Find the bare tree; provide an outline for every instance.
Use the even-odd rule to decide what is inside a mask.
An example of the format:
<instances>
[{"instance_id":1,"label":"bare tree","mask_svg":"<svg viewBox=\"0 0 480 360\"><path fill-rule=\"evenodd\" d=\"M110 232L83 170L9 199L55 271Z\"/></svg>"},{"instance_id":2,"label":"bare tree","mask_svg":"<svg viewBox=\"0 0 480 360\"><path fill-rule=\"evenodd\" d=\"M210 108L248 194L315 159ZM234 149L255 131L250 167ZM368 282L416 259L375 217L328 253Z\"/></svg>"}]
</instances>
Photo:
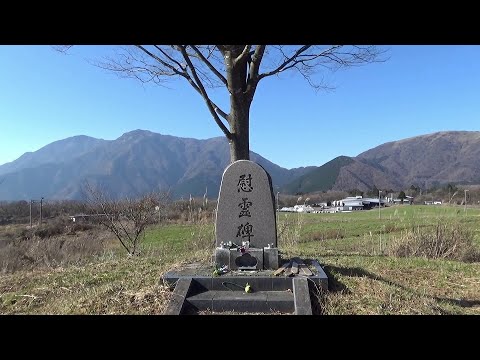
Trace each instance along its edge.
<instances>
[{"instance_id":1,"label":"bare tree","mask_svg":"<svg viewBox=\"0 0 480 360\"><path fill-rule=\"evenodd\" d=\"M151 82L162 84L170 78L184 78L204 100L211 115L230 143L231 162L242 159L249 159L249 130L250 108L259 82L264 79L279 75L288 71L297 71L315 90L328 87L322 81L316 82L313 75L321 70L335 71L344 68L382 61L381 56L386 52L374 46L354 46L336 45L328 46L310 45L292 46L270 45L136 45L123 47L114 56L96 64L101 67L116 72L119 76L135 78L144 83ZM226 90L230 100L230 108L228 112L221 109L212 99L206 89L222 86ZM57 50L66 52L70 46L57 46Z\"/></svg>"},{"instance_id":2,"label":"bare tree","mask_svg":"<svg viewBox=\"0 0 480 360\"><path fill-rule=\"evenodd\" d=\"M84 188L91 210L96 216L97 221L110 230L120 242L123 248L127 251L129 255L138 255L141 236L144 232L147 226L153 224L161 222L165 217L166 208L169 201L169 196L167 192L157 193L149 193L137 199L127 198L123 200L113 200L108 197L106 192L92 186L86 181Z\"/></svg>"}]
</instances>

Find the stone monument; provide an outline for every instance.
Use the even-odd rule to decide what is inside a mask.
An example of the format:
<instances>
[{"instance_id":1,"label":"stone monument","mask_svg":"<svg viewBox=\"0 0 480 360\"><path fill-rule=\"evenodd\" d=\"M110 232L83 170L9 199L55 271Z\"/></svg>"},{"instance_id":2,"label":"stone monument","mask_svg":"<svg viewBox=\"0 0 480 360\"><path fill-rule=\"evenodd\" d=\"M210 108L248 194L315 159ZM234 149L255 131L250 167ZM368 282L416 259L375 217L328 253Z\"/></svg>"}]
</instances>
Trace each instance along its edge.
<instances>
[{"instance_id":1,"label":"stone monument","mask_svg":"<svg viewBox=\"0 0 480 360\"><path fill-rule=\"evenodd\" d=\"M230 270L253 270L278 269L279 265L276 228L275 203L270 175L259 165L249 160L239 160L230 164L223 173L218 202L216 220L216 239L215 262L217 267L226 267Z\"/></svg>"}]
</instances>

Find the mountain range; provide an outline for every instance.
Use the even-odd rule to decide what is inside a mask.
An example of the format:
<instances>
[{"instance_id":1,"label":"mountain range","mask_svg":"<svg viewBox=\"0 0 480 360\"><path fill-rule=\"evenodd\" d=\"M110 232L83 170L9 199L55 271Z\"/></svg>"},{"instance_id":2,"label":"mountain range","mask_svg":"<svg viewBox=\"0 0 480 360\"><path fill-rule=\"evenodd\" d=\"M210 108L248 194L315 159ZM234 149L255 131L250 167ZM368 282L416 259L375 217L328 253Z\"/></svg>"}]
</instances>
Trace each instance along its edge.
<instances>
[{"instance_id":1,"label":"mountain range","mask_svg":"<svg viewBox=\"0 0 480 360\"><path fill-rule=\"evenodd\" d=\"M407 188L412 185L423 188L448 184L480 184L480 131L444 131L386 143L366 151L355 157L340 156L292 181L284 187L284 191L291 193L333 190L350 190L355 189L366 191L372 189L374 185L379 189L389 189L398 190Z\"/></svg>"},{"instance_id":2,"label":"mountain range","mask_svg":"<svg viewBox=\"0 0 480 360\"><path fill-rule=\"evenodd\" d=\"M223 136L204 140L163 135L143 130L136 130L124 134L116 140L103 140L81 135L54 142L34 152L26 153L16 160L0 166L0 200L25 200L43 197L47 199L81 199L85 197L84 186L86 181L95 187L100 187L112 197L134 197L153 190L168 190L174 198L201 196L217 197L222 174L229 162L229 144ZM368 190L373 187L398 190L414 185L422 187L448 183L480 184L480 132L452 131L435 133L387 143L364 152L355 157L340 156L319 167L315 166L286 169L275 164L251 151L251 160L257 162L267 170L272 178L274 190L292 194L331 190Z\"/></svg>"}]
</instances>

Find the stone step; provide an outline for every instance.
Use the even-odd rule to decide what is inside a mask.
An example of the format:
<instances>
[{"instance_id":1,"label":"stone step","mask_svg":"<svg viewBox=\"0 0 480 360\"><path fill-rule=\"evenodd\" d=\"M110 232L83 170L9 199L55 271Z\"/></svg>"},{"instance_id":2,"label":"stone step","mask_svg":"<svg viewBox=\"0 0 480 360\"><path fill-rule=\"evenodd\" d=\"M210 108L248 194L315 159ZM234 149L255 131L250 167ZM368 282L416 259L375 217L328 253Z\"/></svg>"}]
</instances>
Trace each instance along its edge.
<instances>
[{"instance_id":1,"label":"stone step","mask_svg":"<svg viewBox=\"0 0 480 360\"><path fill-rule=\"evenodd\" d=\"M186 301L192 306L199 311L208 310L215 312L235 311L236 312L262 312L267 313L271 312L292 313L295 311L294 296L292 292L288 291L259 291L248 293L241 291L210 290L196 294L187 298Z\"/></svg>"}]
</instances>

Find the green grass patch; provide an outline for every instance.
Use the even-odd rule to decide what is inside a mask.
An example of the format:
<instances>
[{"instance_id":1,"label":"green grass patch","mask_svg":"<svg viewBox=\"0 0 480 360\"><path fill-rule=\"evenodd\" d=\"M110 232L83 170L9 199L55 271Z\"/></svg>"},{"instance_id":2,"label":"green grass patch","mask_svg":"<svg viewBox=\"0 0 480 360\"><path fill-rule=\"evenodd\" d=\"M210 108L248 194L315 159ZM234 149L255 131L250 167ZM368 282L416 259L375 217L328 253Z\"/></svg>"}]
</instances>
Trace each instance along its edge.
<instances>
[{"instance_id":1,"label":"green grass patch","mask_svg":"<svg viewBox=\"0 0 480 360\"><path fill-rule=\"evenodd\" d=\"M194 233L196 229L196 225L186 225L172 224L172 225L157 227L149 228L145 233L145 237L143 241L143 244L152 246L167 245L171 246L173 248L178 248L183 246L188 240L192 238Z\"/></svg>"}]
</instances>

